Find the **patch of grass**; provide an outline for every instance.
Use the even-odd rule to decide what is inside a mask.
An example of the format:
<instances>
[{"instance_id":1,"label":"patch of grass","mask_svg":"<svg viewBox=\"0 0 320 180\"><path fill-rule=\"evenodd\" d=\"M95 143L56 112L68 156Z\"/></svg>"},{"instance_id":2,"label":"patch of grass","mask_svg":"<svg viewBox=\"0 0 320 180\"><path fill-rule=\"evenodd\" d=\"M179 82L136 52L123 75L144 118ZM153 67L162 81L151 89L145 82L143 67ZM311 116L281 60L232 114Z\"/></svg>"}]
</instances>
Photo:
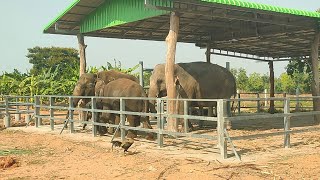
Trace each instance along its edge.
<instances>
[{"instance_id":1,"label":"patch of grass","mask_svg":"<svg viewBox=\"0 0 320 180\"><path fill-rule=\"evenodd\" d=\"M6 149L4 150L0 149L0 156L16 155L29 154L33 153L31 152L33 151L21 149Z\"/></svg>"}]
</instances>

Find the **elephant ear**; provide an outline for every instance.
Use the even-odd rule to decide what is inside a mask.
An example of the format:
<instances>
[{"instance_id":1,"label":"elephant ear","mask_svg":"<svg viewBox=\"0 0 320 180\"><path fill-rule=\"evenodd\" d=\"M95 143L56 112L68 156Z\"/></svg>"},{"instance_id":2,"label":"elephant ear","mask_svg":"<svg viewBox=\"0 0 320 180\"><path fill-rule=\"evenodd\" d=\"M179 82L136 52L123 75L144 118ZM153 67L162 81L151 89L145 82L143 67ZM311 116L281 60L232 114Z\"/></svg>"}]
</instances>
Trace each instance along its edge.
<instances>
[{"instance_id":1,"label":"elephant ear","mask_svg":"<svg viewBox=\"0 0 320 180\"><path fill-rule=\"evenodd\" d=\"M178 76L175 76L175 86L178 93L180 93L181 87L180 83L179 78Z\"/></svg>"},{"instance_id":2,"label":"elephant ear","mask_svg":"<svg viewBox=\"0 0 320 180\"><path fill-rule=\"evenodd\" d=\"M174 79L175 83L176 86L180 86L179 77L177 76L175 76L175 81Z\"/></svg>"},{"instance_id":3,"label":"elephant ear","mask_svg":"<svg viewBox=\"0 0 320 180\"><path fill-rule=\"evenodd\" d=\"M110 77L109 82L113 81L117 78L114 77Z\"/></svg>"}]
</instances>

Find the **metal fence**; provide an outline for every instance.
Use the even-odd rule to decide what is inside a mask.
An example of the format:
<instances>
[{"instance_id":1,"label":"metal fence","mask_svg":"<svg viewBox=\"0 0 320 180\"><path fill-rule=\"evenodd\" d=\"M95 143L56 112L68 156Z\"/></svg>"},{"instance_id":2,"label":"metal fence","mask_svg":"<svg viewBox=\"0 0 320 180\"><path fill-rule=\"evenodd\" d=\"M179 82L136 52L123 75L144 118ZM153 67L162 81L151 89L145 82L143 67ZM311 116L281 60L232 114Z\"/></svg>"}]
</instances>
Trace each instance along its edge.
<instances>
[{"instance_id":1,"label":"metal fence","mask_svg":"<svg viewBox=\"0 0 320 180\"><path fill-rule=\"evenodd\" d=\"M307 131L318 131L320 128L319 126L314 126L307 128L302 128L298 130L292 130L290 124L291 117L300 116L320 115L320 111L302 112L290 112L290 107L291 97L279 98L257 98L235 99L188 99L142 98L112 97L114 99L118 99L120 106L120 110L102 110L96 108L96 103L99 98L107 99L111 99L111 97L102 97L52 96L44 96L25 97L11 96L2 96L0 101L1 113L5 114L6 127L10 127L10 114L25 114L29 115L34 113L35 123L35 127L43 126L43 120L49 120L48 123L53 131L55 128L55 124L58 120L63 123L67 118L69 125L69 132L75 133L75 122L90 124L92 125L92 132L93 136L97 136L97 126L102 126L114 128L120 127L121 139L125 139L125 131L130 130L134 130L147 133L153 133L157 135L157 143L159 147L163 147L164 143L164 136L184 137L197 138L202 138L211 140L218 145L222 158L227 158L227 143L230 143L232 149L237 158L239 157L235 148L232 142L236 140L251 139L280 135L284 135L284 147L290 147L290 133L301 133ZM283 130L278 132L255 134L256 135L238 136L230 137L228 130L227 125L237 121L263 119L279 118L283 118ZM244 101L271 101L283 101L283 112L273 114L263 113L245 114L228 116L228 103ZM192 115L189 110L191 106L192 102L217 102L217 117L209 117L196 115ZM216 122L217 126L215 135L207 134L199 134L192 132L188 132L188 120L191 120ZM131 100L156 100L156 105L157 113L141 112L133 112L125 109L126 103ZM150 116L154 125L153 129L148 129L141 127L131 127L126 124L126 115ZM97 114L102 112L116 114L120 115L120 125L97 122ZM167 101L180 101L183 106L183 114L168 114L166 110ZM177 118L181 120L183 125L182 132L175 132L168 129L166 122L168 118ZM73 107L72 102L74 98L89 98L91 103L90 107L82 108ZM81 121L75 118L76 111L92 112L92 118L88 121ZM300 100L318 98L320 97L299 97ZM63 130L64 126L57 126ZM296 102L296 96L292 99ZM19 109L23 107L28 109Z\"/></svg>"},{"instance_id":2,"label":"metal fence","mask_svg":"<svg viewBox=\"0 0 320 180\"><path fill-rule=\"evenodd\" d=\"M13 96L3 95L1 96L0 97L0 116L3 116L4 120L4 123L5 127L10 127L11 114L12 115L14 115L15 119L19 121L21 119L21 115L25 115L25 123L29 123L34 112L33 108L34 104L33 99L35 98L28 96Z\"/></svg>"}]
</instances>

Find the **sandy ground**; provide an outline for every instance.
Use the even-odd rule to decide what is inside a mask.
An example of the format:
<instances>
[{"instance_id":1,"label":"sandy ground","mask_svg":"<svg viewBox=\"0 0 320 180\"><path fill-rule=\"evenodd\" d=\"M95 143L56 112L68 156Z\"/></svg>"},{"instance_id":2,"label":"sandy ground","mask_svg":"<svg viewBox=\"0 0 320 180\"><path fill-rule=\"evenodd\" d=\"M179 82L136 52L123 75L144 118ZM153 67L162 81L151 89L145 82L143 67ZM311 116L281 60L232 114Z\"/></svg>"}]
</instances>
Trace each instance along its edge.
<instances>
[{"instance_id":1,"label":"sandy ground","mask_svg":"<svg viewBox=\"0 0 320 180\"><path fill-rule=\"evenodd\" d=\"M292 134L291 139L292 148L287 149L283 148L283 136L270 137L253 140L241 140L233 142L241 156L242 162L236 159L229 145L228 152L229 158L225 160L221 158L215 141L183 138L175 139L165 138L165 147L159 149L155 141L148 141L142 138L137 138L127 154L120 149L111 150L110 136L92 137L89 126L86 131L77 130L76 134L71 134L66 130L59 136L59 126L52 132L47 125L37 128L31 126L25 127L23 123L14 123L23 126L0 130L0 179L175 179L302 179L320 179L320 132L308 132L301 134ZM233 136L281 131L277 128L267 128L264 122L258 122L245 129L241 124L235 124L235 128L228 132ZM207 129L196 133L215 134L214 130ZM4 161L11 161L10 167L4 167ZM304 120L302 126L306 127L310 125ZM78 130L82 127L77 125Z\"/></svg>"}]
</instances>

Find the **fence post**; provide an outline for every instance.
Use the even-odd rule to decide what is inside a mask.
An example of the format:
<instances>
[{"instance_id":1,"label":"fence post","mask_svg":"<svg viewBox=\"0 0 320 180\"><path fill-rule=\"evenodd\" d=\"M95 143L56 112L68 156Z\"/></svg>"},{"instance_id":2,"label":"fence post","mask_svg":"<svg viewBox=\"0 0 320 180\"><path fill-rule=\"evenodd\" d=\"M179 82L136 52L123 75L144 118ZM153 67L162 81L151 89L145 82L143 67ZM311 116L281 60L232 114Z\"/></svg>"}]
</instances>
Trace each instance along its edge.
<instances>
[{"instance_id":1,"label":"fence post","mask_svg":"<svg viewBox=\"0 0 320 180\"><path fill-rule=\"evenodd\" d=\"M16 121L20 121L21 119L21 115L19 111L20 111L19 106L19 101L18 103L19 99L18 97L15 98L16 110L15 119Z\"/></svg>"},{"instance_id":2,"label":"fence post","mask_svg":"<svg viewBox=\"0 0 320 180\"><path fill-rule=\"evenodd\" d=\"M159 148L162 148L163 146L163 116L162 118L163 103L161 99L157 98L157 127L159 131L157 134L157 143Z\"/></svg>"},{"instance_id":3,"label":"fence post","mask_svg":"<svg viewBox=\"0 0 320 180\"><path fill-rule=\"evenodd\" d=\"M238 102L238 114L240 114L241 108L241 102L242 101L238 100L237 104ZM239 100L241 98L240 92L241 91L237 90L237 94Z\"/></svg>"},{"instance_id":4,"label":"fence post","mask_svg":"<svg viewBox=\"0 0 320 180\"><path fill-rule=\"evenodd\" d=\"M124 128L122 127L125 126L125 114L123 114L123 111L125 111L125 100L122 98L120 98L120 119L121 127L120 125L121 129L121 140L124 141L125 139L125 132L126 132Z\"/></svg>"},{"instance_id":5,"label":"fence post","mask_svg":"<svg viewBox=\"0 0 320 180\"><path fill-rule=\"evenodd\" d=\"M224 116L226 113L226 104L223 100L219 99L217 103L217 114L218 120L217 124L218 142L218 146L220 150L221 157L224 159L228 158L227 157L227 142L226 142L224 130L226 129L226 126Z\"/></svg>"},{"instance_id":6,"label":"fence post","mask_svg":"<svg viewBox=\"0 0 320 180\"><path fill-rule=\"evenodd\" d=\"M259 100L260 97L258 92L257 94L257 99L258 97L257 104L257 113L259 113L261 108L260 107L260 98Z\"/></svg>"},{"instance_id":7,"label":"fence post","mask_svg":"<svg viewBox=\"0 0 320 180\"><path fill-rule=\"evenodd\" d=\"M27 111L27 113L25 115L25 123L28 124L29 124L31 118L30 111L30 105L31 101L29 100L32 98L27 97L26 99L27 107L26 105Z\"/></svg>"},{"instance_id":8,"label":"fence post","mask_svg":"<svg viewBox=\"0 0 320 180\"><path fill-rule=\"evenodd\" d=\"M54 129L54 109L53 108L55 99L53 98L55 97L50 97L49 101L50 105L50 125L52 132Z\"/></svg>"},{"instance_id":9,"label":"fence post","mask_svg":"<svg viewBox=\"0 0 320 180\"><path fill-rule=\"evenodd\" d=\"M266 99L267 97L267 89L265 89L264 92L264 96L265 100L264 105L266 108L268 104L268 100Z\"/></svg>"},{"instance_id":10,"label":"fence post","mask_svg":"<svg viewBox=\"0 0 320 180\"><path fill-rule=\"evenodd\" d=\"M97 126L95 124L97 121L97 113L95 111L96 108L97 110L96 105L96 99L95 97L91 97L91 105L92 121L92 132L94 137L98 136L97 135ZM87 121L87 119L84 120Z\"/></svg>"},{"instance_id":11,"label":"fence post","mask_svg":"<svg viewBox=\"0 0 320 180\"><path fill-rule=\"evenodd\" d=\"M298 111L296 112L300 111L300 101L299 97L300 91L299 93L299 88L296 88L296 102L295 111Z\"/></svg>"},{"instance_id":12,"label":"fence post","mask_svg":"<svg viewBox=\"0 0 320 180\"><path fill-rule=\"evenodd\" d=\"M70 133L74 133L74 118L73 103L73 97L69 97L69 117L70 129Z\"/></svg>"},{"instance_id":13,"label":"fence post","mask_svg":"<svg viewBox=\"0 0 320 180\"><path fill-rule=\"evenodd\" d=\"M184 102L184 117L185 115L184 120L184 132L187 133L189 129L188 122L188 118L186 117L188 114L188 101L184 100L183 104Z\"/></svg>"},{"instance_id":14,"label":"fence post","mask_svg":"<svg viewBox=\"0 0 320 180\"><path fill-rule=\"evenodd\" d=\"M284 119L284 146L285 148L289 148L291 147L290 144L290 116L285 116ZM284 109L284 114L289 114L290 112L290 100L289 98L285 98Z\"/></svg>"},{"instance_id":15,"label":"fence post","mask_svg":"<svg viewBox=\"0 0 320 180\"><path fill-rule=\"evenodd\" d=\"M10 123L11 125L10 120L9 105L9 103L8 96L5 96L5 111L4 124L6 128L10 127Z\"/></svg>"},{"instance_id":16,"label":"fence post","mask_svg":"<svg viewBox=\"0 0 320 180\"><path fill-rule=\"evenodd\" d=\"M35 96L35 105L36 105L35 109L35 113L36 117L35 124L36 128L37 126L38 128L41 123L41 118L39 117L40 115L40 98L39 96Z\"/></svg>"},{"instance_id":17,"label":"fence post","mask_svg":"<svg viewBox=\"0 0 320 180\"><path fill-rule=\"evenodd\" d=\"M144 69L143 66L143 61L139 61L140 66L140 70L139 74L140 72L139 77L139 81L141 86L144 87L144 80L143 73Z\"/></svg>"}]
</instances>

